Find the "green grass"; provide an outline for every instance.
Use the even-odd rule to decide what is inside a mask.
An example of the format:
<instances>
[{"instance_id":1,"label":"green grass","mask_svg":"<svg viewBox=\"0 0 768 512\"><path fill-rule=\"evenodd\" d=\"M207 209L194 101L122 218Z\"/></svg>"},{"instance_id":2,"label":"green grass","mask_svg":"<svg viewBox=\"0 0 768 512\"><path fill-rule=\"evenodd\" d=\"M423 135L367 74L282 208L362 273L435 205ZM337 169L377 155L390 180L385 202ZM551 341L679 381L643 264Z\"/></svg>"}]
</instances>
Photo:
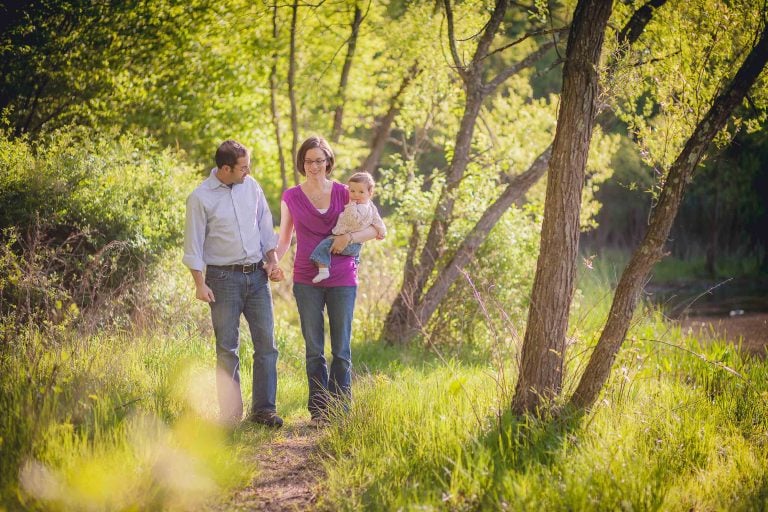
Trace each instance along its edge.
<instances>
[{"instance_id":1,"label":"green grass","mask_svg":"<svg viewBox=\"0 0 768 512\"><path fill-rule=\"evenodd\" d=\"M316 461L327 471L318 493L321 510L765 510L768 506L768 364L742 357L733 346L720 342L702 345L652 311L639 311L598 407L590 415L545 420L512 417L507 411L515 379L515 356L521 340L506 333L463 351L439 347L441 354L424 347L387 347L374 340L381 318L383 292L369 279L361 289L353 343L354 397L351 409L322 434ZM251 481L259 470L251 461L261 445L284 434L247 425L229 433L216 425L213 342L205 305L178 299L161 324L140 331L100 332L86 336L67 329L24 328L10 345L0 347L0 493L0 509L61 510L190 510L225 498ZM572 313L565 389L571 390L605 319L611 299L607 284L618 274L608 265L583 269ZM307 419L303 344L293 303L283 289L276 288L277 341L279 350L278 410L290 424ZM251 350L247 329L243 329L242 376L244 397L250 397Z\"/></svg>"},{"instance_id":2,"label":"green grass","mask_svg":"<svg viewBox=\"0 0 768 512\"><path fill-rule=\"evenodd\" d=\"M702 347L653 315L637 324L631 334L634 339L620 355L612 380L597 410L586 416L547 421L514 418L504 412L508 403L500 398L496 368L450 362L447 366L435 363L367 374L356 382L356 404L340 426L333 428L323 442L324 462L328 475L321 508L332 510L757 510L768 507L768 369L763 361L742 359L732 346L719 343ZM659 344L657 338L676 346Z\"/></svg>"}]
</instances>

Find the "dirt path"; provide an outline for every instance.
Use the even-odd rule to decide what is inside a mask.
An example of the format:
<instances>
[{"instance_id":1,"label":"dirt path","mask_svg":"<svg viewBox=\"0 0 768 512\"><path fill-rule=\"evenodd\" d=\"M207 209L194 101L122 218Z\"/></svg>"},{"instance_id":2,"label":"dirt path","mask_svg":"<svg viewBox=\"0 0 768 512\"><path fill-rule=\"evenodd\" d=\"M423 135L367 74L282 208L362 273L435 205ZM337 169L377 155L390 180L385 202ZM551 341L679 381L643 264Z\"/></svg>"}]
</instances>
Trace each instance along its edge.
<instances>
[{"instance_id":1,"label":"dirt path","mask_svg":"<svg viewBox=\"0 0 768 512\"><path fill-rule=\"evenodd\" d=\"M315 487L322 474L322 470L312 459L321 432L304 422L296 425L286 425L274 440L260 447L256 460L259 470L258 476L252 484L230 496L226 502L220 504L215 508L219 510L241 510L270 512L283 511L304 511L312 509L316 501Z\"/></svg>"}]
</instances>

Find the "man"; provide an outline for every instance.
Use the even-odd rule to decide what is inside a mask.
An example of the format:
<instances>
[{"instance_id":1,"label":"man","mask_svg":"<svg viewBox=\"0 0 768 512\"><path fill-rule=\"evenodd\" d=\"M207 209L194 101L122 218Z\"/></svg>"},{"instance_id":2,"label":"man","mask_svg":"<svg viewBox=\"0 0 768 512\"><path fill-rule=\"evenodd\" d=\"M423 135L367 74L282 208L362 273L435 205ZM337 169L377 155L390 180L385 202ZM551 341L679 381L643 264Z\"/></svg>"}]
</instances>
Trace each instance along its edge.
<instances>
[{"instance_id":1,"label":"man","mask_svg":"<svg viewBox=\"0 0 768 512\"><path fill-rule=\"evenodd\" d=\"M187 200L183 263L191 270L196 290L196 298L209 304L216 341L217 365L217 391L222 422L232 425L242 420L243 406L240 383L239 336L240 315L244 315L248 323L254 345L252 406L248 420L274 428L282 427L283 421L276 413L277 363L278 352L275 345L272 298L267 276L279 279L281 275L275 254L276 240L271 213L262 189L250 175L250 154L243 144L228 139L218 147L215 157L217 167L212 170L209 177L191 193Z\"/></svg>"}]
</instances>

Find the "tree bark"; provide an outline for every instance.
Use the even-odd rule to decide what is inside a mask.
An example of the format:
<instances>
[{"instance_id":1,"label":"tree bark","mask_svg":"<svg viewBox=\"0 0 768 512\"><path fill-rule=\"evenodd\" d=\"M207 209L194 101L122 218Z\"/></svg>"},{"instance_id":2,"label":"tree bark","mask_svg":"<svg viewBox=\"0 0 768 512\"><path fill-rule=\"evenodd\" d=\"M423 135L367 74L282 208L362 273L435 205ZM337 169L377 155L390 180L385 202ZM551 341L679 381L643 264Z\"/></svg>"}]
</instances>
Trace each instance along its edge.
<instances>
[{"instance_id":1,"label":"tree bark","mask_svg":"<svg viewBox=\"0 0 768 512\"><path fill-rule=\"evenodd\" d=\"M272 65L270 69L270 105L273 125L274 125L282 186L282 193L288 188L287 168L283 152L279 113L277 106L277 92L278 88L277 79L277 65L279 57L279 53L277 48L278 34L279 36L277 16L278 10L277 3L273 2L273 15L272 19L273 29L273 39L275 46Z\"/></svg>"},{"instance_id":2,"label":"tree bark","mask_svg":"<svg viewBox=\"0 0 768 512\"><path fill-rule=\"evenodd\" d=\"M346 96L346 92L349 75L351 69L360 27L363 19L361 10L358 4L355 3L353 19L351 27L351 33L348 44L347 51L341 75L338 93L338 104L335 110L331 139L333 143L338 143L342 132L342 125Z\"/></svg>"},{"instance_id":3,"label":"tree bark","mask_svg":"<svg viewBox=\"0 0 768 512\"><path fill-rule=\"evenodd\" d=\"M621 276L605 327L576 390L570 401L570 405L576 408L589 408L594 404L609 376L615 357L625 338L635 309L640 291L654 264L663 257L663 247L677 213L687 181L714 137L724 126L733 111L742 101L764 68L768 59L768 27L766 27L726 90L716 98L710 110L698 124L680 154L672 165L661 192L659 200L651 215L648 231Z\"/></svg>"},{"instance_id":4,"label":"tree bark","mask_svg":"<svg viewBox=\"0 0 768 512\"><path fill-rule=\"evenodd\" d=\"M572 298L577 256L581 199L587 157L594 124L599 87L597 70L607 23L612 7L612 0L580 0L576 7L567 45L560 109L549 169L541 243L521 358L521 365L516 389L511 406L516 414L535 412L541 402L559 395L562 385L568 315Z\"/></svg>"},{"instance_id":5,"label":"tree bark","mask_svg":"<svg viewBox=\"0 0 768 512\"><path fill-rule=\"evenodd\" d=\"M643 32L648 23L652 19L653 11L666 3L667 0L650 0L632 14L629 20L618 34L618 39L620 43L626 43L630 44L637 40Z\"/></svg>"},{"instance_id":6,"label":"tree bark","mask_svg":"<svg viewBox=\"0 0 768 512\"><path fill-rule=\"evenodd\" d=\"M294 185L298 185L300 181L300 177L296 163L297 154L299 143L297 105L295 95L296 50L296 37L298 6L298 0L294 0L292 4L292 13L290 31L290 46L289 57L288 86L291 112L290 113L291 120L292 138L291 152L292 158L292 164L294 179Z\"/></svg>"}]
</instances>

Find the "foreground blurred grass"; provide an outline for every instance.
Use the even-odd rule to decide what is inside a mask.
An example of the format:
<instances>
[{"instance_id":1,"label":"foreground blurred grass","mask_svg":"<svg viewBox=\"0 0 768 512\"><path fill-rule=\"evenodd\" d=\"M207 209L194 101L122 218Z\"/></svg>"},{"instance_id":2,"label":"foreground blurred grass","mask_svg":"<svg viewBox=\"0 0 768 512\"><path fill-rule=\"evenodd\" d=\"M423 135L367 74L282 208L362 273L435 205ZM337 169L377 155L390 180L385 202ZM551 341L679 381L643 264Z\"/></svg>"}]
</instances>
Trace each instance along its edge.
<instances>
[{"instance_id":1,"label":"foreground blurred grass","mask_svg":"<svg viewBox=\"0 0 768 512\"><path fill-rule=\"evenodd\" d=\"M374 341L392 285L380 279L381 266L366 266L354 328L355 399L351 409L322 434L317 460L328 474L318 485L321 510L759 510L768 507L768 368L764 362L742 358L733 346L720 343L703 346L655 313L639 313L599 407L590 415L552 421L513 418L505 413L513 387L518 338L506 332L491 335L486 344L437 354L441 347L386 347ZM246 425L228 433L215 423L214 353L207 309L191 300L191 286L182 270L167 270L156 284L166 292L166 310L134 331L79 335L73 330L26 328L0 354L0 470L3 507L48 510L194 510L223 499L257 475L252 455L265 443L284 434ZM288 283L275 286L279 365L278 410L290 424L307 419L303 346ZM615 268L598 265L582 274L572 317L566 391L571 389L607 313ZM246 328L242 330L243 397L250 397L251 348ZM372 246L367 255L377 261L384 246Z\"/></svg>"}]
</instances>

